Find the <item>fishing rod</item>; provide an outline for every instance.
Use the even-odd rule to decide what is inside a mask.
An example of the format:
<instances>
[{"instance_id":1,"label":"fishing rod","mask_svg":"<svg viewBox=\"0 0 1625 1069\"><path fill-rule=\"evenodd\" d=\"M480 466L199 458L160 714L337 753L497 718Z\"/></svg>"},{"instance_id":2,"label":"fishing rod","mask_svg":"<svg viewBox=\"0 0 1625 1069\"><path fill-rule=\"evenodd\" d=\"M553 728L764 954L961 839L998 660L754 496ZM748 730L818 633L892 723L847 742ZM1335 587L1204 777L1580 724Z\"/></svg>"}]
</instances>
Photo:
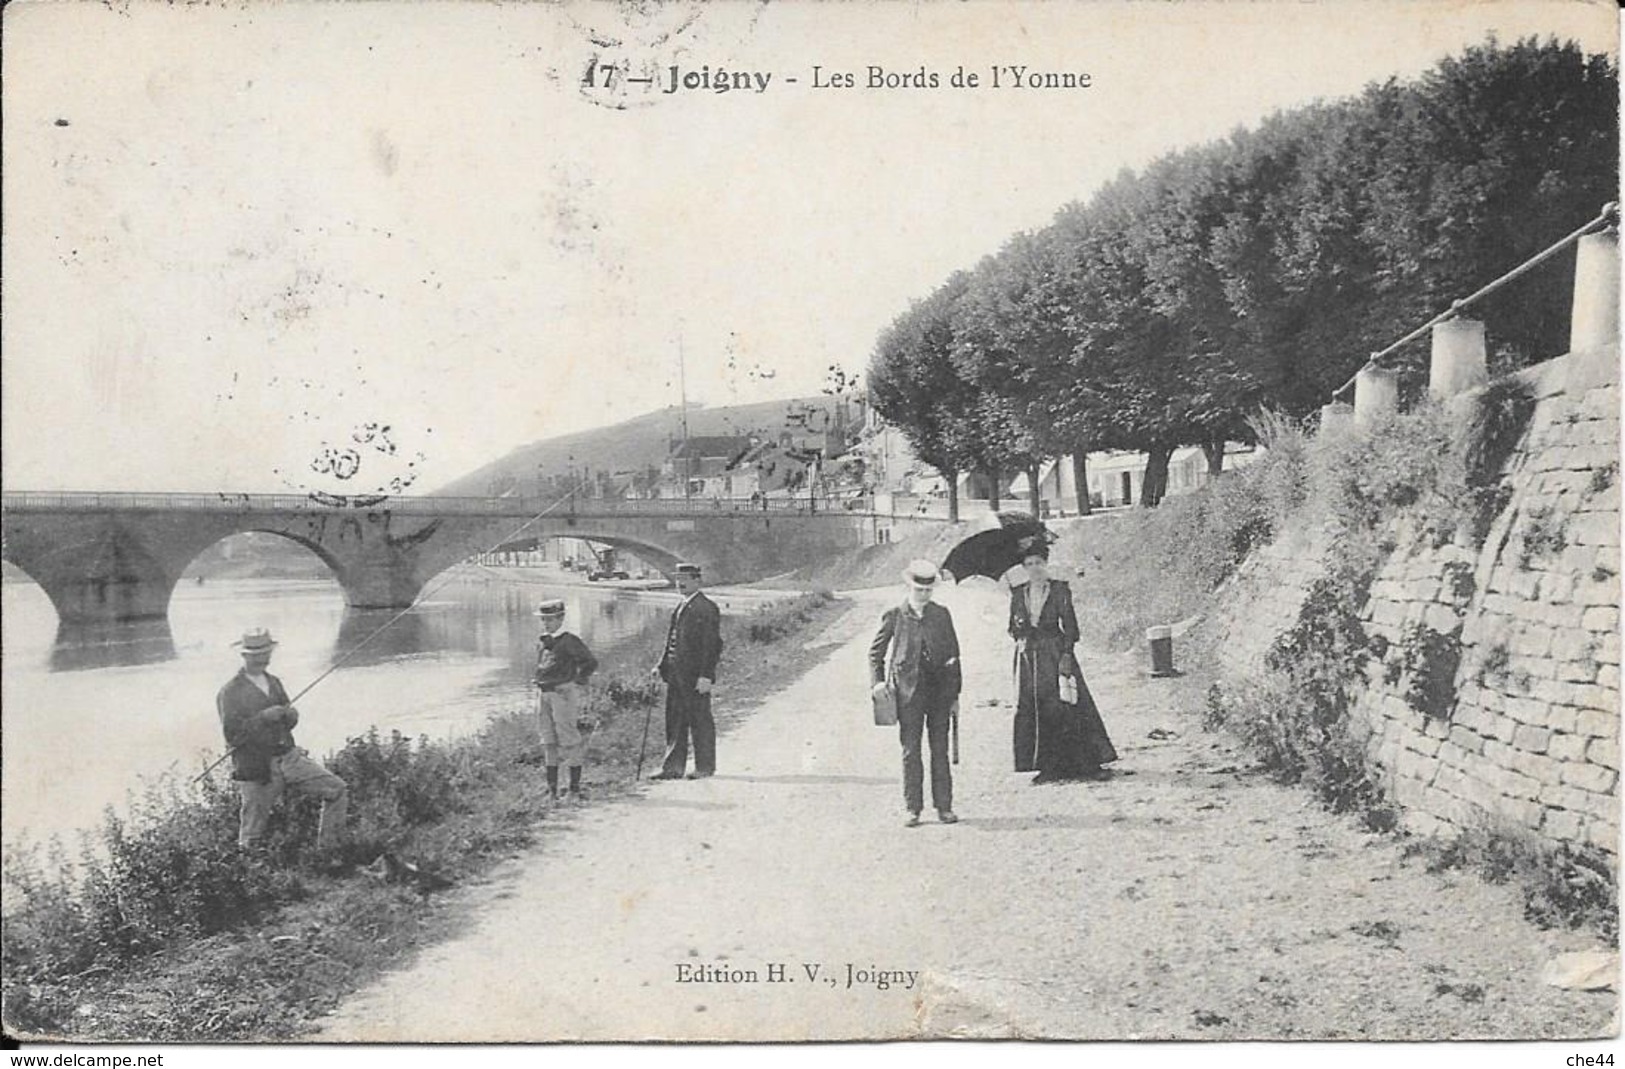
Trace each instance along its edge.
<instances>
[{"instance_id":1,"label":"fishing rod","mask_svg":"<svg viewBox=\"0 0 1625 1069\"><path fill-rule=\"evenodd\" d=\"M412 612L417 600L428 598L456 578L449 572L440 581L424 591L414 603L402 609L378 627L338 658L290 699L287 704L291 707L341 666L401 619ZM478 553L487 553L511 541L562 505L573 502L574 494L588 484L584 476L567 493L492 544ZM194 783L201 781L235 752L236 747L232 747L209 765L194 779Z\"/></svg>"}]
</instances>

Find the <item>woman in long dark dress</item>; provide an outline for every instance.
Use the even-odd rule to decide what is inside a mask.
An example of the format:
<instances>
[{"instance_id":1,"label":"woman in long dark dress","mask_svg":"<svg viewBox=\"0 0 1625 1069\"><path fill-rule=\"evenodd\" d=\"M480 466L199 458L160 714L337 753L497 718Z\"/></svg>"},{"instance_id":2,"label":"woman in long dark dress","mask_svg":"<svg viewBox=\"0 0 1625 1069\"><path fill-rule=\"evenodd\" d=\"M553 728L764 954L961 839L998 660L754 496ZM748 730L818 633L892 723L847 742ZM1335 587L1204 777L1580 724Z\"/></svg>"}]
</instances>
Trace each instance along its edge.
<instances>
[{"instance_id":1,"label":"woman in long dark dress","mask_svg":"<svg viewBox=\"0 0 1625 1069\"><path fill-rule=\"evenodd\" d=\"M1101 766L1118 759L1080 670L1073 649L1080 636L1069 585L1047 575L1048 548L1040 539L1024 547L1023 565L1028 579L1012 585L1009 630L1015 641L1016 712L1013 732L1015 771L1038 771L1033 783L1100 776Z\"/></svg>"}]
</instances>

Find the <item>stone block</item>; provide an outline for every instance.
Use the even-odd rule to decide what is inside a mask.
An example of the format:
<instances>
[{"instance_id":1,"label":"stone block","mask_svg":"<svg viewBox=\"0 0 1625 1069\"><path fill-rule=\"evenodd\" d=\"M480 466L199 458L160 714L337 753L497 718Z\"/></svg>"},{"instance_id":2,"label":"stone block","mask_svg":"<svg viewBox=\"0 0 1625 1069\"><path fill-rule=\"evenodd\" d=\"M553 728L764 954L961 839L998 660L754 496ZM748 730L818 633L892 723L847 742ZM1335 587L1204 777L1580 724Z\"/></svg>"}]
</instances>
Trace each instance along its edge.
<instances>
[{"instance_id":1,"label":"stone block","mask_svg":"<svg viewBox=\"0 0 1625 1069\"><path fill-rule=\"evenodd\" d=\"M1590 722L1594 724L1611 724L1616 731L1619 715L1619 695L1617 691L1593 685L1575 684L1575 705L1582 710L1581 720L1582 730L1584 734L1607 735L1609 730L1591 730L1586 727L1585 713L1589 711L1601 714L1601 718Z\"/></svg>"},{"instance_id":2,"label":"stone block","mask_svg":"<svg viewBox=\"0 0 1625 1069\"><path fill-rule=\"evenodd\" d=\"M1403 608L1399 603L1389 600L1375 600L1370 603L1371 621L1378 626L1388 628L1399 628L1405 621L1405 613Z\"/></svg>"},{"instance_id":3,"label":"stone block","mask_svg":"<svg viewBox=\"0 0 1625 1069\"><path fill-rule=\"evenodd\" d=\"M1617 779L1617 770L1587 763L1564 763L1562 767L1562 783L1593 793L1604 794L1611 791Z\"/></svg>"},{"instance_id":4,"label":"stone block","mask_svg":"<svg viewBox=\"0 0 1625 1069\"><path fill-rule=\"evenodd\" d=\"M1550 705L1564 705L1573 701L1573 682L1542 678L1531 680L1529 684L1529 696L1540 702ZM1538 722L1548 723L1551 715L1549 709L1544 719Z\"/></svg>"},{"instance_id":5,"label":"stone block","mask_svg":"<svg viewBox=\"0 0 1625 1069\"><path fill-rule=\"evenodd\" d=\"M1512 572L1506 583L1506 590L1516 598L1525 601L1533 601L1539 598L1539 573L1532 571L1524 571L1520 570Z\"/></svg>"},{"instance_id":6,"label":"stone block","mask_svg":"<svg viewBox=\"0 0 1625 1069\"><path fill-rule=\"evenodd\" d=\"M1487 723L1488 715L1480 704L1485 693L1480 688L1473 701L1458 701L1452 719L1452 739L1457 739L1463 735L1471 735L1476 739L1481 728Z\"/></svg>"},{"instance_id":7,"label":"stone block","mask_svg":"<svg viewBox=\"0 0 1625 1069\"><path fill-rule=\"evenodd\" d=\"M1485 738L1482 753L1487 762L1496 767L1505 767L1510 760L1511 748L1508 744L1495 738Z\"/></svg>"},{"instance_id":8,"label":"stone block","mask_svg":"<svg viewBox=\"0 0 1625 1069\"><path fill-rule=\"evenodd\" d=\"M1450 738L1447 744L1441 748L1440 756L1444 763L1462 768L1468 755L1476 755L1482 752L1483 739L1469 728L1459 723L1452 724Z\"/></svg>"},{"instance_id":9,"label":"stone block","mask_svg":"<svg viewBox=\"0 0 1625 1069\"><path fill-rule=\"evenodd\" d=\"M1615 771L1619 771L1619 748L1617 738L1597 738L1591 740L1585 751L1585 760L1594 765Z\"/></svg>"},{"instance_id":10,"label":"stone block","mask_svg":"<svg viewBox=\"0 0 1625 1069\"><path fill-rule=\"evenodd\" d=\"M1534 800L1543 786L1538 780L1514 769L1501 769L1498 779L1498 785L1502 794L1509 798Z\"/></svg>"},{"instance_id":11,"label":"stone block","mask_svg":"<svg viewBox=\"0 0 1625 1069\"><path fill-rule=\"evenodd\" d=\"M1541 804L1574 811L1582 811L1587 804L1588 793L1570 785L1546 785L1539 791L1538 800Z\"/></svg>"},{"instance_id":12,"label":"stone block","mask_svg":"<svg viewBox=\"0 0 1625 1069\"><path fill-rule=\"evenodd\" d=\"M1504 715L1507 695L1495 690L1486 690L1481 693L1480 704L1486 711L1487 716ZM1475 727L1482 734L1488 733L1481 728ZM1484 726L1487 727L1488 719L1484 720Z\"/></svg>"},{"instance_id":13,"label":"stone block","mask_svg":"<svg viewBox=\"0 0 1625 1069\"><path fill-rule=\"evenodd\" d=\"M1507 648L1510 652L1527 657L1542 657L1548 654L1551 650L1555 634L1555 630L1540 623L1531 622L1523 625L1513 632L1507 643Z\"/></svg>"},{"instance_id":14,"label":"stone block","mask_svg":"<svg viewBox=\"0 0 1625 1069\"><path fill-rule=\"evenodd\" d=\"M1500 715L1492 718L1486 726L1485 735L1504 744L1510 744L1520 723L1510 716Z\"/></svg>"},{"instance_id":15,"label":"stone block","mask_svg":"<svg viewBox=\"0 0 1625 1069\"><path fill-rule=\"evenodd\" d=\"M1599 636L1594 655L1599 662L1618 666L1620 659L1620 636L1616 634L1606 634Z\"/></svg>"},{"instance_id":16,"label":"stone block","mask_svg":"<svg viewBox=\"0 0 1625 1069\"><path fill-rule=\"evenodd\" d=\"M1447 634L1455 630L1461 623L1461 618L1453 609L1441 604L1434 603L1426 605L1422 617L1424 625L1442 634Z\"/></svg>"},{"instance_id":17,"label":"stone block","mask_svg":"<svg viewBox=\"0 0 1625 1069\"><path fill-rule=\"evenodd\" d=\"M1586 632L1598 632L1617 633L1619 629L1619 609L1615 606L1594 606L1584 610L1581 626Z\"/></svg>"},{"instance_id":18,"label":"stone block","mask_svg":"<svg viewBox=\"0 0 1625 1069\"><path fill-rule=\"evenodd\" d=\"M1595 680L1596 685L1615 691L1619 691L1619 670L1618 665L1599 663Z\"/></svg>"},{"instance_id":19,"label":"stone block","mask_svg":"<svg viewBox=\"0 0 1625 1069\"><path fill-rule=\"evenodd\" d=\"M1543 754L1534 754L1514 749L1510 764L1515 771L1536 781L1543 786L1563 782L1564 771L1571 766L1563 762L1555 760Z\"/></svg>"},{"instance_id":20,"label":"stone block","mask_svg":"<svg viewBox=\"0 0 1625 1069\"><path fill-rule=\"evenodd\" d=\"M1611 854L1617 854L1619 843L1619 829L1617 823L1600 820L1590 822L1586 827L1585 834L1587 843Z\"/></svg>"},{"instance_id":21,"label":"stone block","mask_svg":"<svg viewBox=\"0 0 1625 1069\"><path fill-rule=\"evenodd\" d=\"M1545 601L1557 603L1567 602L1573 599L1576 585L1576 578L1573 573L1564 571L1547 571L1541 575L1539 586L1540 597Z\"/></svg>"},{"instance_id":22,"label":"stone block","mask_svg":"<svg viewBox=\"0 0 1625 1069\"><path fill-rule=\"evenodd\" d=\"M1553 731L1546 752L1552 758L1559 761L1578 761L1584 759L1588 749L1587 737L1565 732Z\"/></svg>"},{"instance_id":23,"label":"stone block","mask_svg":"<svg viewBox=\"0 0 1625 1069\"><path fill-rule=\"evenodd\" d=\"M1558 680L1564 683L1573 684L1589 684L1595 681L1599 671L1604 666L1593 660L1574 660L1561 662L1557 667Z\"/></svg>"},{"instance_id":24,"label":"stone block","mask_svg":"<svg viewBox=\"0 0 1625 1069\"><path fill-rule=\"evenodd\" d=\"M1574 733L1578 732L1578 724L1579 710L1571 706L1553 705L1549 711L1544 725L1556 732Z\"/></svg>"},{"instance_id":25,"label":"stone block","mask_svg":"<svg viewBox=\"0 0 1625 1069\"><path fill-rule=\"evenodd\" d=\"M1533 801L1521 799L1504 799L1494 809L1500 816L1518 825L1534 830L1539 828L1547 809Z\"/></svg>"},{"instance_id":26,"label":"stone block","mask_svg":"<svg viewBox=\"0 0 1625 1069\"><path fill-rule=\"evenodd\" d=\"M1511 743L1514 748L1535 755L1546 754L1553 733L1546 728L1530 724L1522 724L1517 727Z\"/></svg>"},{"instance_id":27,"label":"stone block","mask_svg":"<svg viewBox=\"0 0 1625 1069\"><path fill-rule=\"evenodd\" d=\"M1586 708L1579 709L1577 720L1577 732L1583 735L1602 738L1618 738L1619 730L1619 717L1617 712Z\"/></svg>"},{"instance_id":28,"label":"stone block","mask_svg":"<svg viewBox=\"0 0 1625 1069\"><path fill-rule=\"evenodd\" d=\"M1577 811L1595 818L1609 820L1617 819L1619 811L1619 801L1612 789L1608 792L1597 792L1579 791L1580 801Z\"/></svg>"},{"instance_id":29,"label":"stone block","mask_svg":"<svg viewBox=\"0 0 1625 1069\"><path fill-rule=\"evenodd\" d=\"M1580 577L1577 582L1574 600L1585 607L1618 605L1621 599L1621 591L1616 579L1595 580L1589 573Z\"/></svg>"},{"instance_id":30,"label":"stone block","mask_svg":"<svg viewBox=\"0 0 1625 1069\"><path fill-rule=\"evenodd\" d=\"M1619 531L1618 518L1607 513L1582 513L1570 517L1567 524L1566 537L1574 544L1582 546L1619 546Z\"/></svg>"},{"instance_id":31,"label":"stone block","mask_svg":"<svg viewBox=\"0 0 1625 1069\"><path fill-rule=\"evenodd\" d=\"M1583 630L1564 629L1555 633L1551 647L1550 656L1559 661L1570 661L1593 659L1600 642L1595 636Z\"/></svg>"},{"instance_id":32,"label":"stone block","mask_svg":"<svg viewBox=\"0 0 1625 1069\"><path fill-rule=\"evenodd\" d=\"M1405 749L1400 752L1395 768L1396 776L1402 779L1410 780L1423 785L1430 783L1439 766L1439 761L1411 749Z\"/></svg>"},{"instance_id":33,"label":"stone block","mask_svg":"<svg viewBox=\"0 0 1625 1069\"><path fill-rule=\"evenodd\" d=\"M1549 838L1560 841L1573 842L1579 841L1583 834L1585 823L1580 814L1568 810L1556 809L1545 809L1540 831Z\"/></svg>"}]
</instances>

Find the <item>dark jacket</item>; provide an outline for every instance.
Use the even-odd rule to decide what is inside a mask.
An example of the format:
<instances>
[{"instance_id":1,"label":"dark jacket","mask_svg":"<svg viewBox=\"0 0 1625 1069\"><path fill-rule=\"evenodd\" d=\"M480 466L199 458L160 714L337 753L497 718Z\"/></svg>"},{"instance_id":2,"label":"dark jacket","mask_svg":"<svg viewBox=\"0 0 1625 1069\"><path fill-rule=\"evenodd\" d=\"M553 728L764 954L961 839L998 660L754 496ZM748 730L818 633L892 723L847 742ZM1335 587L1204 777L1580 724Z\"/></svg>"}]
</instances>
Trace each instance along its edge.
<instances>
[{"instance_id":1,"label":"dark jacket","mask_svg":"<svg viewBox=\"0 0 1625 1069\"><path fill-rule=\"evenodd\" d=\"M597 669L598 662L581 639L570 632L561 630L555 633L540 635L535 680L538 687L545 691L550 691L565 683L584 684Z\"/></svg>"},{"instance_id":2,"label":"dark jacket","mask_svg":"<svg viewBox=\"0 0 1625 1069\"><path fill-rule=\"evenodd\" d=\"M871 644L869 655L872 684L886 681L888 657L894 662L891 676L900 704L907 704L925 681L938 700L949 703L958 698L963 683L957 637L949 610L931 601L926 604L921 615L916 616L907 603L887 610L883 615L880 628ZM897 639L896 649L891 649L894 635Z\"/></svg>"},{"instance_id":3,"label":"dark jacket","mask_svg":"<svg viewBox=\"0 0 1625 1069\"><path fill-rule=\"evenodd\" d=\"M720 609L701 592L696 592L674 611L665 648L658 666L661 678L672 685L692 690L697 679L704 678L715 681L718 661L723 647L720 631Z\"/></svg>"},{"instance_id":4,"label":"dark jacket","mask_svg":"<svg viewBox=\"0 0 1625 1069\"><path fill-rule=\"evenodd\" d=\"M291 729L299 720L279 679L267 673L270 689L269 695L262 691L248 677L246 671L240 671L217 694L217 709L225 738L233 760L233 779L261 783L270 781L270 758L286 753L295 747Z\"/></svg>"},{"instance_id":5,"label":"dark jacket","mask_svg":"<svg viewBox=\"0 0 1625 1069\"><path fill-rule=\"evenodd\" d=\"M1017 640L1031 639L1038 635L1048 637L1068 649L1078 642L1080 633L1070 589L1064 581L1051 579L1049 592L1037 620L1032 619L1028 602L1029 582L1012 585L1008 631Z\"/></svg>"}]
</instances>

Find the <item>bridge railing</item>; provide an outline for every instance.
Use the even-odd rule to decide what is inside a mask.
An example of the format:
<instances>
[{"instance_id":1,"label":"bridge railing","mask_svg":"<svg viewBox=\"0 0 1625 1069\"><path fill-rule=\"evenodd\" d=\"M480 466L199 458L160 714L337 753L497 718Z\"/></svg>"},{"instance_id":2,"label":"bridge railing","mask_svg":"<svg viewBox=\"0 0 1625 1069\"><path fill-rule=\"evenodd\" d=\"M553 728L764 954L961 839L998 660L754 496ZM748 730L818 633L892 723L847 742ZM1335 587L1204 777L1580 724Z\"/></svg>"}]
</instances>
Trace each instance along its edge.
<instances>
[{"instance_id":1,"label":"bridge railing","mask_svg":"<svg viewBox=\"0 0 1625 1069\"><path fill-rule=\"evenodd\" d=\"M603 499L580 497L511 497L497 498L442 496L344 497L315 494L157 493L78 491L8 491L0 495L0 507L14 511L153 511L216 510L284 512L301 511L328 513L367 509L406 514L452 514L530 517L545 513L552 516L603 517L669 516L700 517L722 513L739 514L875 516L873 498L866 495L834 499L778 498Z\"/></svg>"}]
</instances>

